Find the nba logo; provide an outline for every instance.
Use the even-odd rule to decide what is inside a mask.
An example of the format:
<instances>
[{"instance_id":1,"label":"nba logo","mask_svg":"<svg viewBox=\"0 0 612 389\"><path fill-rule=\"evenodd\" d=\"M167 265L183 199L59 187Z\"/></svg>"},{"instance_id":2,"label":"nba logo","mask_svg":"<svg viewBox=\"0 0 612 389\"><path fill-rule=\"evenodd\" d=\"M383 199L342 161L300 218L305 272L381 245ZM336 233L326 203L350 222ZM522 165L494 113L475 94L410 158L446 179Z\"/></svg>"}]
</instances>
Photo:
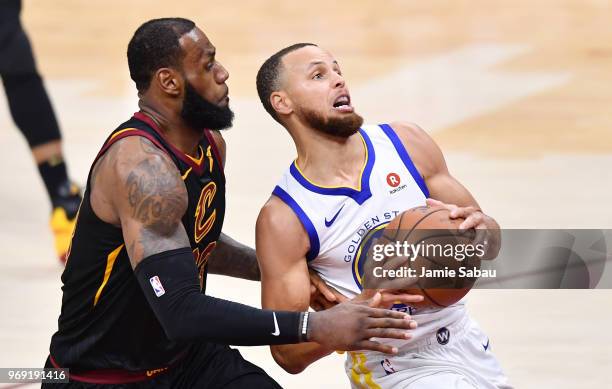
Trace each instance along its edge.
<instances>
[{"instance_id":1,"label":"nba logo","mask_svg":"<svg viewBox=\"0 0 612 389\"><path fill-rule=\"evenodd\" d=\"M153 288L154 292L157 297L159 297L165 294L165 291L158 276L153 276L155 277L151 277L149 281Z\"/></svg>"},{"instance_id":2,"label":"nba logo","mask_svg":"<svg viewBox=\"0 0 612 389\"><path fill-rule=\"evenodd\" d=\"M386 374L387 376L396 372L392 365L390 360L389 359L385 359L380 362L382 367Z\"/></svg>"}]
</instances>

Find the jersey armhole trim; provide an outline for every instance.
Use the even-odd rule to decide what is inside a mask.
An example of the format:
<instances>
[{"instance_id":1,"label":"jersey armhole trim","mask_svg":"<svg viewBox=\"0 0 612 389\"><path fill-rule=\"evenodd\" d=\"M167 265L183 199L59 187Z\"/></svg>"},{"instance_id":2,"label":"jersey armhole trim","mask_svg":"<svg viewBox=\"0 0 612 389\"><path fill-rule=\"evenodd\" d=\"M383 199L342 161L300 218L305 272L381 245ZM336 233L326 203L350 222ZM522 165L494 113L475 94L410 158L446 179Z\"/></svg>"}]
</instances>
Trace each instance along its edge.
<instances>
[{"instance_id":1,"label":"jersey armhole trim","mask_svg":"<svg viewBox=\"0 0 612 389\"><path fill-rule=\"evenodd\" d=\"M427 199L429 197L429 191L423 178L418 171L404 146L393 128L388 124L380 124L379 126L383 131L392 143L396 150L398 154L411 174L413 178Z\"/></svg>"},{"instance_id":2,"label":"jersey armhole trim","mask_svg":"<svg viewBox=\"0 0 612 389\"><path fill-rule=\"evenodd\" d=\"M104 145L97 155L92 164L93 167L99 159L104 155L113 144L122 139L127 137L134 136L140 136L145 138L152 142L155 146L165 153L169 155L168 151L163 147L161 143L150 134L143 130L135 128L126 128L119 131L112 135Z\"/></svg>"},{"instance_id":3,"label":"jersey armhole trim","mask_svg":"<svg viewBox=\"0 0 612 389\"><path fill-rule=\"evenodd\" d=\"M172 153L175 157L182 161L191 167L193 172L198 175L201 175L204 170L204 164L199 165L195 162L186 154L171 143L166 137L154 121L150 117L140 111L135 113L132 117L144 123L154 131L160 138L164 140L167 145L167 152L168 154Z\"/></svg>"},{"instance_id":4,"label":"jersey armhole trim","mask_svg":"<svg viewBox=\"0 0 612 389\"><path fill-rule=\"evenodd\" d=\"M208 142L211 146L213 155L214 155L217 161L217 162L221 168L220 170L224 175L224 167L220 152L218 149L216 141L214 137L211 133L212 130L203 130L204 134L207 139Z\"/></svg>"},{"instance_id":5,"label":"jersey armhole trim","mask_svg":"<svg viewBox=\"0 0 612 389\"><path fill-rule=\"evenodd\" d=\"M97 222L103 223L112 227L118 230L122 228L106 222L99 217L96 213L91 202L91 176L95 166L113 144L122 139L132 136L140 136L145 138L152 142L155 146L171 158L172 158L170 154L154 136L143 130L131 127L127 127L112 134L103 145L92 163L87 177L85 190L83 194L84 198L89 204L90 213L95 218Z\"/></svg>"},{"instance_id":6,"label":"jersey armhole trim","mask_svg":"<svg viewBox=\"0 0 612 389\"><path fill-rule=\"evenodd\" d=\"M306 214L293 198L285 191L281 187L277 186L273 190L272 194L280 199L290 207L299 219L306 231L309 237L310 244L310 248L306 255L307 261L311 261L319 255L320 244L317 232L313 224Z\"/></svg>"},{"instance_id":7,"label":"jersey armhole trim","mask_svg":"<svg viewBox=\"0 0 612 389\"><path fill-rule=\"evenodd\" d=\"M87 178L86 187L86 191L88 191L90 187L90 183L91 175L95 166L99 160L108 150L113 144L122 139L127 137L134 136L140 136L145 138L152 142L159 149L166 154L171 157L169 153L155 137L143 130L136 128L129 127L118 131L109 137L96 156L93 161L91 165L90 171Z\"/></svg>"}]
</instances>

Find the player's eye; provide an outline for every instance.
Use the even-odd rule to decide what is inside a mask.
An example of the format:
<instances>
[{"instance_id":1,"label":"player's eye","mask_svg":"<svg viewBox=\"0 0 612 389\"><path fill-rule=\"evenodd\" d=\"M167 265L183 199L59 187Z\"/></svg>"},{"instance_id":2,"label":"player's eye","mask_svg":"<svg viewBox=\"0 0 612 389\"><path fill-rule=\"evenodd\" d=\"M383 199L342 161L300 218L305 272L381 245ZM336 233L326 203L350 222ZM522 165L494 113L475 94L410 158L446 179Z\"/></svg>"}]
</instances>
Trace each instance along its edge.
<instances>
[{"instance_id":1,"label":"player's eye","mask_svg":"<svg viewBox=\"0 0 612 389\"><path fill-rule=\"evenodd\" d=\"M205 67L207 71L213 70L211 69L214 67L215 61L211 61L207 63Z\"/></svg>"},{"instance_id":2,"label":"player's eye","mask_svg":"<svg viewBox=\"0 0 612 389\"><path fill-rule=\"evenodd\" d=\"M322 79L323 77L324 76L320 73L315 73L312 78L315 79Z\"/></svg>"}]
</instances>

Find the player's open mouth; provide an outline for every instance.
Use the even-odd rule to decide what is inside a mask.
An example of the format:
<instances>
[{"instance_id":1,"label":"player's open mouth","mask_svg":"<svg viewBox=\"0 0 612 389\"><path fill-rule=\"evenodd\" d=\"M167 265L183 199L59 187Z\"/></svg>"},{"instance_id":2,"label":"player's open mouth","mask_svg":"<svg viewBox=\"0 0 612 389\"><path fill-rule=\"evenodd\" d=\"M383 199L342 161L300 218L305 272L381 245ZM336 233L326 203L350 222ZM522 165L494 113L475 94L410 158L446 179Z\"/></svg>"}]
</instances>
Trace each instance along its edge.
<instances>
[{"instance_id":1,"label":"player's open mouth","mask_svg":"<svg viewBox=\"0 0 612 389\"><path fill-rule=\"evenodd\" d=\"M337 97L333 104L333 108L338 111L348 113L353 112L353 108L350 103L350 96L344 94Z\"/></svg>"}]
</instances>

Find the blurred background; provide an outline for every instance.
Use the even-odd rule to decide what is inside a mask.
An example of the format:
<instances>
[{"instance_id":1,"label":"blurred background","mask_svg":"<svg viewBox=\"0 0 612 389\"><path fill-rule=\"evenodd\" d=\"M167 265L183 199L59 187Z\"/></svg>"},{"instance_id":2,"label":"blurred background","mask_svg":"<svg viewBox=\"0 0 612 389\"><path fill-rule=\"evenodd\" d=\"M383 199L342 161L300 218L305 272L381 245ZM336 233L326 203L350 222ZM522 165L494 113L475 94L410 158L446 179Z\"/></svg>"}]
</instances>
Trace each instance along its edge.
<instances>
[{"instance_id":1,"label":"blurred background","mask_svg":"<svg viewBox=\"0 0 612 389\"><path fill-rule=\"evenodd\" d=\"M22 18L64 134L64 149L71 177L84 185L91 162L110 131L137 110L137 96L127 68L126 47L134 31L142 22L155 17L181 16L193 19L217 47L217 59L228 69L231 105L236 114L235 126L224 133L227 143L227 213L224 232L253 246L255 218L279 177L296 155L289 136L261 107L255 90L255 75L262 62L277 50L296 42L313 42L333 52L343 71L356 109L369 124L402 120L416 122L433 136L443 150L452 173L471 190L485 212L495 217L503 228L612 228L612 182L609 173L612 161L612 2L604 0L474 1L320 1L296 2L264 0L226 2L139 0L128 1L24 0ZM612 293L604 290L547 291L541 290L472 290L468 309L490 336L492 348L516 388L608 388L610 375L604 367L612 365ZM55 257L48 225L50 212L45 192L26 144L11 119L4 96L0 92L0 249L0 367L41 367L47 355L50 336L56 330L61 298L61 266ZM288 388L349 388L339 354L327 357L294 377L277 368L266 347L241 348L241 352ZM259 283L210 276L208 293L259 307Z\"/></svg>"}]
</instances>

